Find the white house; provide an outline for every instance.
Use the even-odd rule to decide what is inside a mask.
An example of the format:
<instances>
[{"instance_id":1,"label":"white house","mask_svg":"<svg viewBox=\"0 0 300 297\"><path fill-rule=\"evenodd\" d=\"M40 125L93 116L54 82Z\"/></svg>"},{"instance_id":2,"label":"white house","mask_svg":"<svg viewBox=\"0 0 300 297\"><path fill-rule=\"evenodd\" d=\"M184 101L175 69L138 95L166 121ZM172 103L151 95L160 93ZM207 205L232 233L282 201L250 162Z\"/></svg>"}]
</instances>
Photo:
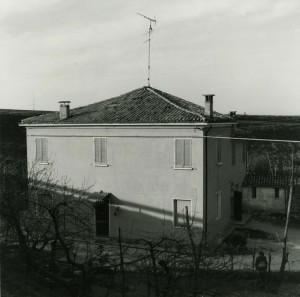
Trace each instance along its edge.
<instances>
[{"instance_id":1,"label":"white house","mask_svg":"<svg viewBox=\"0 0 300 297\"><path fill-rule=\"evenodd\" d=\"M67 176L75 187L81 187L83 182L92 193L99 192L102 203L96 203L95 211L91 216L95 226L95 235L116 237L120 226L125 237L134 237L158 235L164 232L183 232L184 226L183 211L187 205L194 224L202 227L208 238L223 231L234 216L238 219L241 208L241 186L246 170L245 147L241 141L229 139L234 133L235 121L230 117L213 111L213 95L205 95L205 108L185 100L150 87L143 87L117 97L70 110L69 102L61 102L60 112L26 119L20 124L27 129L27 144L28 166L35 163L42 167L50 166L57 176Z\"/></svg>"}]
</instances>

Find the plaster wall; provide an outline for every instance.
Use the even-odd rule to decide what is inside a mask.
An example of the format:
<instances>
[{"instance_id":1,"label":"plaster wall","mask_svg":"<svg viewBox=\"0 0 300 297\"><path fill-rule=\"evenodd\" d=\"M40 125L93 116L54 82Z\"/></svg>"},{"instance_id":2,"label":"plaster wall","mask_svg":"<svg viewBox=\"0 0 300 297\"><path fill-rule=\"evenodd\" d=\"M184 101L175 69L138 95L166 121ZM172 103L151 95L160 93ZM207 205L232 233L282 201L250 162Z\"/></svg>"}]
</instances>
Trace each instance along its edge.
<instances>
[{"instance_id":1,"label":"plaster wall","mask_svg":"<svg viewBox=\"0 0 300 297\"><path fill-rule=\"evenodd\" d=\"M193 127L99 127L41 127L27 128L27 143L28 163L30 168L33 164L37 169L47 167L60 183L66 177L69 181L70 186L87 189L91 192L103 191L112 193L114 197L111 201L110 210L110 223L109 236L116 236L120 226L123 236L128 237L154 236L166 232L187 232L180 228L173 228L173 199L191 199L193 217L196 225L203 226L203 144L202 131ZM174 169L174 142L174 138L192 138L192 169ZM108 167L95 166L93 160L93 137L107 137L107 153ZM46 137L48 141L48 152L49 164L35 164L35 141L36 137Z\"/></svg>"},{"instance_id":2,"label":"plaster wall","mask_svg":"<svg viewBox=\"0 0 300 297\"><path fill-rule=\"evenodd\" d=\"M221 162L218 163L217 154L218 138L207 138L207 156L208 160L207 173L207 206L208 210L207 223L207 232L208 238L218 236L218 235L222 236L222 232L227 228L233 216L233 197L234 191L242 191L241 185L246 173L246 159L243 155L243 141L227 139L221 139ZM217 137L231 137L231 128L220 127L212 129L208 132L208 136ZM217 219L217 193L221 191L221 217ZM235 162L232 161L232 151L233 141L235 148Z\"/></svg>"},{"instance_id":3,"label":"plaster wall","mask_svg":"<svg viewBox=\"0 0 300 297\"><path fill-rule=\"evenodd\" d=\"M268 187L256 187L256 198L252 198L252 187L243 187L243 206L247 211L256 210L262 210L268 212L285 212L285 202L286 190L282 188L279 189L279 198L275 198L275 188Z\"/></svg>"}]
</instances>

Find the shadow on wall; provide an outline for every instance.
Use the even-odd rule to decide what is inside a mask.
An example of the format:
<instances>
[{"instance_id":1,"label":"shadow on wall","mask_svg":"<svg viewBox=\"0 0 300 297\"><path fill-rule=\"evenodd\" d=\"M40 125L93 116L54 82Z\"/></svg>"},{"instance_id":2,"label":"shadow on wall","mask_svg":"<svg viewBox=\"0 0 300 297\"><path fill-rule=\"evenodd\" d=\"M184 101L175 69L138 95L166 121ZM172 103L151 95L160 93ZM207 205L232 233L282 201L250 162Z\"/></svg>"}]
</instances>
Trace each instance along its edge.
<instances>
[{"instance_id":1,"label":"shadow on wall","mask_svg":"<svg viewBox=\"0 0 300 297\"><path fill-rule=\"evenodd\" d=\"M101 191L91 193L85 190L79 190L66 186L56 185L50 185L43 182L39 182L37 187L43 192L49 188L48 192L54 192L59 195L71 195L76 199L83 199L83 201L87 201L90 207L81 210L86 213L89 212L88 217L93 228L95 235L103 236L118 237L119 227L122 232L122 237L127 238L153 238L164 235L188 236L185 226L186 220L184 211L178 211L177 216L172 211L163 209L153 206L145 205L122 200L112 194ZM194 213L189 210L189 216L190 224L201 234L203 222L202 217L202 213Z\"/></svg>"},{"instance_id":2,"label":"shadow on wall","mask_svg":"<svg viewBox=\"0 0 300 297\"><path fill-rule=\"evenodd\" d=\"M171 235L186 236L187 232L183 225L186 221L184 212L180 212L178 215L178 221L177 226L174 226L174 212L151 206L120 200L112 194L109 200L110 204L110 224L109 228L111 237L117 237L119 228L121 228L123 236L127 238L152 238L163 235ZM203 221L199 214L194 214L189 212L189 217L191 225L199 230L199 233L201 233Z\"/></svg>"}]
</instances>

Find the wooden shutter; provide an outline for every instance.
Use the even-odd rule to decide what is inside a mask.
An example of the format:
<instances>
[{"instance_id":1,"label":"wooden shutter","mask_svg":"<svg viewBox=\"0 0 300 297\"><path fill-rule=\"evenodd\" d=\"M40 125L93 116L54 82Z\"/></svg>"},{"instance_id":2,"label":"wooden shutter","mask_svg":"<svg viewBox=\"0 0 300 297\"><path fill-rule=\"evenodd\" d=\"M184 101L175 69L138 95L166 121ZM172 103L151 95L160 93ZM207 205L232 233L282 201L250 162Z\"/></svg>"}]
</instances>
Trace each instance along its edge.
<instances>
[{"instance_id":1,"label":"wooden shutter","mask_svg":"<svg viewBox=\"0 0 300 297\"><path fill-rule=\"evenodd\" d=\"M246 160L247 150L246 143L243 143L243 150L242 155L243 153L242 158L243 156L243 162L247 161Z\"/></svg>"},{"instance_id":2,"label":"wooden shutter","mask_svg":"<svg viewBox=\"0 0 300 297\"><path fill-rule=\"evenodd\" d=\"M192 152L191 150L192 148L191 144L192 140L190 139L185 139L184 142L184 167L190 168L192 166L192 162L191 158L192 156Z\"/></svg>"},{"instance_id":3,"label":"wooden shutter","mask_svg":"<svg viewBox=\"0 0 300 297\"><path fill-rule=\"evenodd\" d=\"M216 216L217 220L219 218L221 218L221 192L218 192L216 196L217 196L216 207Z\"/></svg>"},{"instance_id":4,"label":"wooden shutter","mask_svg":"<svg viewBox=\"0 0 300 297\"><path fill-rule=\"evenodd\" d=\"M100 138L94 138L94 162L98 164L100 164L101 159L100 154Z\"/></svg>"},{"instance_id":5,"label":"wooden shutter","mask_svg":"<svg viewBox=\"0 0 300 297\"><path fill-rule=\"evenodd\" d=\"M230 157L232 157L231 161L232 165L235 165L236 153L236 148L235 141L233 140L231 140L231 150L232 156Z\"/></svg>"},{"instance_id":6,"label":"wooden shutter","mask_svg":"<svg viewBox=\"0 0 300 297\"><path fill-rule=\"evenodd\" d=\"M175 139L175 167L181 168L179 167L184 167L184 139Z\"/></svg>"},{"instance_id":7,"label":"wooden shutter","mask_svg":"<svg viewBox=\"0 0 300 297\"><path fill-rule=\"evenodd\" d=\"M41 138L37 138L35 139L36 145L36 161L38 162L42 160L42 140Z\"/></svg>"},{"instance_id":8,"label":"wooden shutter","mask_svg":"<svg viewBox=\"0 0 300 297\"><path fill-rule=\"evenodd\" d=\"M222 161L222 146L221 139L217 139L217 163L221 163Z\"/></svg>"},{"instance_id":9,"label":"wooden shutter","mask_svg":"<svg viewBox=\"0 0 300 297\"><path fill-rule=\"evenodd\" d=\"M107 139L105 138L94 138L94 162L97 164L103 165L107 165Z\"/></svg>"},{"instance_id":10,"label":"wooden shutter","mask_svg":"<svg viewBox=\"0 0 300 297\"><path fill-rule=\"evenodd\" d=\"M42 138L41 141L41 161L46 162L48 161L48 142L46 138Z\"/></svg>"},{"instance_id":11,"label":"wooden shutter","mask_svg":"<svg viewBox=\"0 0 300 297\"><path fill-rule=\"evenodd\" d=\"M100 138L100 155L101 159L100 162L101 164L105 164L106 166L107 162L107 145L106 138Z\"/></svg>"}]
</instances>

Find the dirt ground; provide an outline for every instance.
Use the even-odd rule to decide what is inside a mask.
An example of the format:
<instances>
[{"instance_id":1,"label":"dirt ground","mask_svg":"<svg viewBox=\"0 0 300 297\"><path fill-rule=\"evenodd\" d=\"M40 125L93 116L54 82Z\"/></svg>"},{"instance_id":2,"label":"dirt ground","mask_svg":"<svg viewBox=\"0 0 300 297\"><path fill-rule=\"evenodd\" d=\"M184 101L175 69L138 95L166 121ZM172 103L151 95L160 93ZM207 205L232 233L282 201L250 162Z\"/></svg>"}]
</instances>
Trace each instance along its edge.
<instances>
[{"instance_id":1,"label":"dirt ground","mask_svg":"<svg viewBox=\"0 0 300 297\"><path fill-rule=\"evenodd\" d=\"M270 219L257 218L253 218L248 221L244 227L251 229L260 230L264 231L270 234L274 238L270 239L254 239L248 238L247 244L248 248L259 250L263 250L267 256L270 251L272 256L271 265L271 271L278 271L280 267L282 256L282 251L283 245L282 241L284 229L284 222ZM300 224L293 224L289 227L288 234L287 247L289 255L288 257L289 261L287 265L287 270L294 271L300 271Z\"/></svg>"}]
</instances>

